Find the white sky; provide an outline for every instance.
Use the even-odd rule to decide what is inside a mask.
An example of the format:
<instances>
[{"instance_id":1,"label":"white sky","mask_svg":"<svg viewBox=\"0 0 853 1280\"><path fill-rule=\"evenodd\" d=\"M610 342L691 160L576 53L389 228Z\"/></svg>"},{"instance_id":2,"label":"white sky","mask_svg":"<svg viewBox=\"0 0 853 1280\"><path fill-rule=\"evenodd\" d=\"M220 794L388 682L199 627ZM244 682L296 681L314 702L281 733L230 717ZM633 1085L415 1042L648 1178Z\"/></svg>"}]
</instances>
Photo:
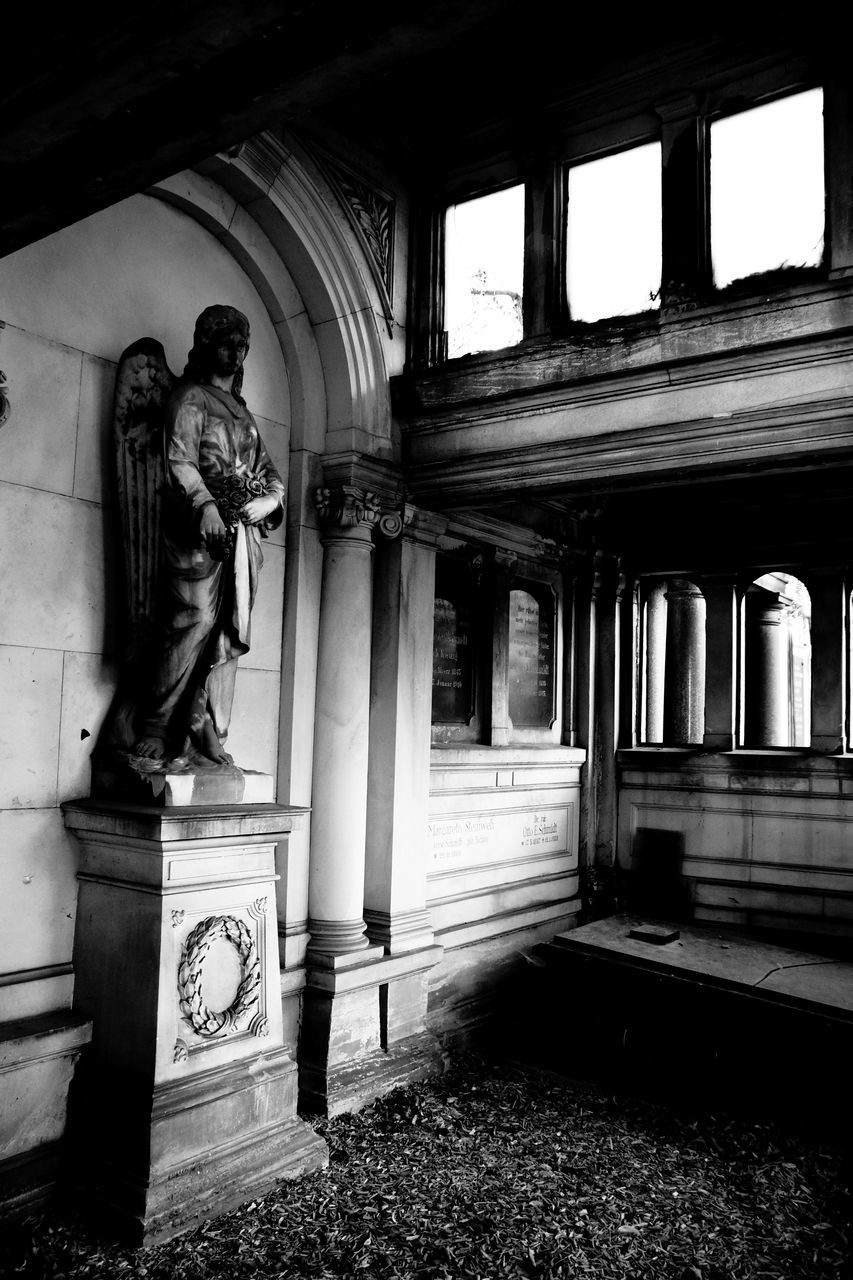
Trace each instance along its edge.
<instances>
[{"instance_id":1,"label":"white sky","mask_svg":"<svg viewBox=\"0 0 853 1280\"><path fill-rule=\"evenodd\" d=\"M661 277L661 145L655 142L572 167L569 172L567 222L567 287L571 319L587 321L634 313L657 306Z\"/></svg>"},{"instance_id":2,"label":"white sky","mask_svg":"<svg viewBox=\"0 0 853 1280\"><path fill-rule=\"evenodd\" d=\"M746 275L783 266L817 265L822 258L824 226L823 94L815 88L714 122L711 127L711 239L714 282L718 288Z\"/></svg>"}]
</instances>

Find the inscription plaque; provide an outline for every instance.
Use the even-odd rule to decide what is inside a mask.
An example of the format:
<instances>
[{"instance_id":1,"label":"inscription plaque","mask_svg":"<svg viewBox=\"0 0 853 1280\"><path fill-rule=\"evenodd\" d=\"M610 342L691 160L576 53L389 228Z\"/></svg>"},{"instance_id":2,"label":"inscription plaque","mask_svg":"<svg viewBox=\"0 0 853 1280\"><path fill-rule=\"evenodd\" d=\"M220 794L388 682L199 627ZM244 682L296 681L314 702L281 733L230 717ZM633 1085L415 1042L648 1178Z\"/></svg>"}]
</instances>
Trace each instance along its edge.
<instances>
[{"instance_id":1,"label":"inscription plaque","mask_svg":"<svg viewBox=\"0 0 853 1280\"><path fill-rule=\"evenodd\" d=\"M432 691L432 722L439 724L469 724L474 714L474 621L471 606L473 584L466 567L452 562L438 561L436 567L436 589L434 613Z\"/></svg>"},{"instance_id":2,"label":"inscription plaque","mask_svg":"<svg viewBox=\"0 0 853 1280\"><path fill-rule=\"evenodd\" d=\"M439 874L443 868L457 864L469 867L516 859L574 853L572 831L574 804L555 806L545 805L533 810L466 814L431 819L428 828L433 874Z\"/></svg>"},{"instance_id":3,"label":"inscription plaque","mask_svg":"<svg viewBox=\"0 0 853 1280\"><path fill-rule=\"evenodd\" d=\"M548 728L554 721L555 601L554 593L546 584L526 582L524 587L510 590L508 663L509 669L509 714L515 727Z\"/></svg>"}]
</instances>

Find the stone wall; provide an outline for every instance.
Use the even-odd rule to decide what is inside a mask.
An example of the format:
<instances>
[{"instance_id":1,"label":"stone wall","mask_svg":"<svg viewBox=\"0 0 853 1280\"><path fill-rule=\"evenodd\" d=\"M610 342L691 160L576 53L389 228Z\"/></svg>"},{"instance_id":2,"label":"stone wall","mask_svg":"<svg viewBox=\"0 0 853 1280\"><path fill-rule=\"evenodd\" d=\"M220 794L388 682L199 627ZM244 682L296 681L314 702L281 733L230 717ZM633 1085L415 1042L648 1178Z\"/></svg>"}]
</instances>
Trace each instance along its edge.
<instances>
[{"instance_id":1,"label":"stone wall","mask_svg":"<svg viewBox=\"0 0 853 1280\"><path fill-rule=\"evenodd\" d=\"M115 539L110 430L116 362L127 344L147 334L162 340L173 373L183 370L196 315L212 302L228 302L248 314L253 332L244 390L271 453L287 481L290 397L282 350L263 303L247 275L213 236L186 215L149 196L137 196L6 258L0 264L0 364L8 380L11 414L0 432L0 746L0 1043L17 1045L1 1078L20 1097L24 1073L41 1073L39 1090L44 1111L55 1118L49 1132L33 1131L25 1109L1 1106L0 1159L15 1158L34 1141L51 1143L61 1132L65 1107L55 1095L67 1087L68 1068L44 1075L46 1056L68 1048L67 1023L58 1014L71 1008L71 952L75 922L77 851L58 807L63 801L88 795L90 754L115 687L120 641L120 549ZM241 766L276 774L285 554L283 526L265 544L265 562L253 624L253 646L239 672L230 747ZM51 1027L32 1024L39 1051L34 1054L26 1020L46 1017Z\"/></svg>"},{"instance_id":2,"label":"stone wall","mask_svg":"<svg viewBox=\"0 0 853 1280\"><path fill-rule=\"evenodd\" d=\"M674 875L681 879L684 909L696 920L795 932L801 935L849 937L851 919L849 834L853 805L853 782L847 757L807 758L803 753L767 752L740 755L706 755L691 761L673 752L668 763L663 753L641 764L641 752L624 752L619 808L619 860L622 871L641 870L657 881L657 891L677 897L676 888L660 878Z\"/></svg>"}]
</instances>

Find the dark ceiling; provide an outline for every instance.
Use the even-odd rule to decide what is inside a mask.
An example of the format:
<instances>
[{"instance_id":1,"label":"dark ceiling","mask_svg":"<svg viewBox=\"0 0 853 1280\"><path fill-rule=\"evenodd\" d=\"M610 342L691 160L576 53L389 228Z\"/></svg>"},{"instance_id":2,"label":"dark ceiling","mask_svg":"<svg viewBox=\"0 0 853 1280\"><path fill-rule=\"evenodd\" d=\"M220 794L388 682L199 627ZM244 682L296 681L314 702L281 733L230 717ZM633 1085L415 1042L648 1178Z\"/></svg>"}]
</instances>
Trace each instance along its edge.
<instances>
[{"instance_id":1,"label":"dark ceiling","mask_svg":"<svg viewBox=\"0 0 853 1280\"><path fill-rule=\"evenodd\" d=\"M475 146L496 129L507 138L536 136L537 121L553 96L579 82L595 85L599 73L642 58L665 62L676 56L674 22L585 11L581 27L576 15L539 0L430 0L426 3L391 0L344 6L315 1L256 0L243 6L221 0L153 0L141 6L19 6L14 37L6 41L0 100L0 256L268 128L321 121L355 135L410 175L425 172L464 138ZM693 34L705 43L718 39L705 24ZM693 38L679 19L678 39Z\"/></svg>"},{"instance_id":2,"label":"dark ceiling","mask_svg":"<svg viewBox=\"0 0 853 1280\"><path fill-rule=\"evenodd\" d=\"M302 118L393 73L399 80L413 62L428 59L509 9L509 0L438 0L418 5L404 0L337 7L317 0L289 3L255 0L247 6L216 0L185 0L169 4L156 2L137 6L68 6L55 12L38 5L18 10L14 40L6 42L0 101L0 256L267 128Z\"/></svg>"}]
</instances>

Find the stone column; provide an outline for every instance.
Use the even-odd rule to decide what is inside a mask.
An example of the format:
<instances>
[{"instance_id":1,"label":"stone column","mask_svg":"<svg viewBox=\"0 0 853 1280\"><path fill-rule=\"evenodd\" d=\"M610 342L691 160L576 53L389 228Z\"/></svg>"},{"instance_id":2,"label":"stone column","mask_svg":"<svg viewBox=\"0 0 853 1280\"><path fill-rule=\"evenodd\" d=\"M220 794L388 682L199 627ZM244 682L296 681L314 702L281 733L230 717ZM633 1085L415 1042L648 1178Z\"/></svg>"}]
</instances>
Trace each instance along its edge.
<instances>
[{"instance_id":1,"label":"stone column","mask_svg":"<svg viewBox=\"0 0 853 1280\"><path fill-rule=\"evenodd\" d=\"M312 831L309 871L309 960L347 954L368 947L363 916L367 795L371 642L373 529L379 517L379 505L373 495L345 485L333 495L328 489L319 491L317 505L323 529L322 538L324 554L319 639L314 741L314 774L312 792Z\"/></svg>"},{"instance_id":2,"label":"stone column","mask_svg":"<svg viewBox=\"0 0 853 1280\"><path fill-rule=\"evenodd\" d=\"M683 745L702 744L704 737L705 692L705 601L701 591L691 582L681 579L669 579L666 588L667 613L666 668L664 706L664 742L668 745Z\"/></svg>"},{"instance_id":3,"label":"stone column","mask_svg":"<svg viewBox=\"0 0 853 1280\"><path fill-rule=\"evenodd\" d=\"M788 633L785 608L777 594L754 586L747 592L745 702L745 745L755 747L783 747L789 745L789 686Z\"/></svg>"},{"instance_id":4,"label":"stone column","mask_svg":"<svg viewBox=\"0 0 853 1280\"><path fill-rule=\"evenodd\" d=\"M643 700L644 710L643 742L653 744L664 743L663 719L665 676L667 615L666 582L660 580L650 588L645 608L645 632Z\"/></svg>"}]
</instances>

